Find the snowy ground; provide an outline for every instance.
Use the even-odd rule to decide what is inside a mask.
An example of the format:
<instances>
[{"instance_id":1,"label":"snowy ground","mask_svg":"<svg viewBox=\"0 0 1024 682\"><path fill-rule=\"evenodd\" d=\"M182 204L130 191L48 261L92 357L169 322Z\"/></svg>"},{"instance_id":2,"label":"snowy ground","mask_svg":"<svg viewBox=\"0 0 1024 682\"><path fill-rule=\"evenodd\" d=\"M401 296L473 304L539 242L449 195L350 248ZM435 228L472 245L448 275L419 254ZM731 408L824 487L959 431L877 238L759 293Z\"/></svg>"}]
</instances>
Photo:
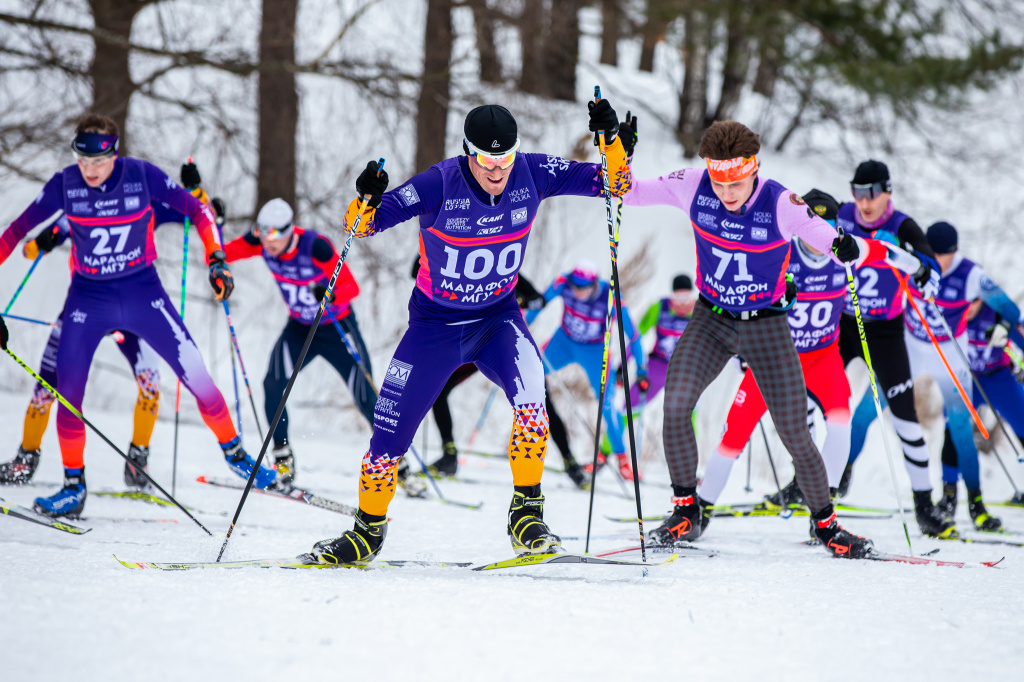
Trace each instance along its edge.
<instances>
[{"instance_id":1,"label":"snowy ground","mask_svg":"<svg viewBox=\"0 0 1024 682\"><path fill-rule=\"evenodd\" d=\"M547 567L481 574L455 569L295 571L253 569L178 573L127 570L112 559L159 561L213 560L239 494L194 483L197 474L228 476L212 440L199 426L186 426L183 432L178 490L181 501L207 512L198 516L216 535L209 538L176 510L90 495L84 524L94 529L80 538L14 519L0 518L0 634L4 650L1 679L126 679L145 673L146 679L280 679L281 674L383 679L637 679L682 674L701 680L779 678L790 680L1011 678L1024 661L1020 622L1024 549L940 543L913 536L917 553L941 546L940 559L989 560L1006 556L1002 569L955 569L832 560L821 549L802 546L807 529L805 519L716 519L702 545L722 551L717 558L686 558L642 577L638 569L613 567ZM468 456L461 473L488 484L445 484L449 497L486 504L476 512L398 496L390 509L393 520L383 557L481 562L510 557L504 519L511 490L507 463ZM251 496L229 547L228 559L291 556L350 526L350 519L283 500ZM365 436L340 445L324 436L299 441L300 482L323 495L354 504L356 471ZM546 475L547 518L570 550L583 551L588 496L571 488L562 474ZM598 481L594 550L630 545L636 527L603 518L635 512L610 475ZM854 479L850 500L863 504L891 505L885 460L875 439ZM121 488L121 460L91 434L86 453L91 491ZM897 519L849 521L847 527L874 538L881 550L905 551ZM755 447L754 493L743 493L743 458L722 500L752 500L773 489ZM169 486L173 422L158 422L151 472ZM667 508L666 473L653 467L642 490L645 513ZM16 444L24 398L0 392L0 406L9 417L1 446L8 451ZM54 483L61 476L55 434L50 428L37 481ZM96 412L91 417L118 442L128 442L130 421L126 414ZM52 485L0 489L0 496L27 506ZM1009 527L1024 530L1024 510L1000 509ZM1006 499L1008 485L988 476L992 499ZM495 447L503 437L498 426L484 437Z\"/></svg>"}]
</instances>

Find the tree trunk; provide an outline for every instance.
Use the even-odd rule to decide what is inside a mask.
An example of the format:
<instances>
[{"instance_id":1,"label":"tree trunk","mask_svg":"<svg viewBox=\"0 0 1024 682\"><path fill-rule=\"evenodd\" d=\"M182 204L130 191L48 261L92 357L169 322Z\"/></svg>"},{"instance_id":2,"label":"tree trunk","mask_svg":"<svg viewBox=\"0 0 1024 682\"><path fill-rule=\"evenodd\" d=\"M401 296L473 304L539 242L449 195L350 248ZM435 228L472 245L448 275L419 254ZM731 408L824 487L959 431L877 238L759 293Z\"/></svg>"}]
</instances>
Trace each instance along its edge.
<instances>
[{"instance_id":1,"label":"tree trunk","mask_svg":"<svg viewBox=\"0 0 1024 682\"><path fill-rule=\"evenodd\" d=\"M710 39L710 23L706 15L700 12L690 11L685 14L684 61L685 72L683 86L680 96L679 119L677 126L677 136L684 149L685 156L691 157L696 155L706 124L707 111L708 55Z\"/></svg>"},{"instance_id":2,"label":"tree trunk","mask_svg":"<svg viewBox=\"0 0 1024 682\"><path fill-rule=\"evenodd\" d=\"M549 77L548 95L556 99L576 101L576 73L578 60L580 32L578 14L581 0L551 0L550 30L545 43L544 58L545 70Z\"/></svg>"},{"instance_id":3,"label":"tree trunk","mask_svg":"<svg viewBox=\"0 0 1024 682\"><path fill-rule=\"evenodd\" d=\"M778 72L782 65L784 44L784 34L772 32L762 38L758 46L759 57L758 66L752 88L754 92L768 98L773 98L774 90Z\"/></svg>"},{"instance_id":4,"label":"tree trunk","mask_svg":"<svg viewBox=\"0 0 1024 682\"><path fill-rule=\"evenodd\" d=\"M521 46L522 64L519 82L519 89L530 94L546 95L548 91L548 75L545 71L544 52L544 29L547 23L547 14L544 0L524 0L519 29Z\"/></svg>"},{"instance_id":5,"label":"tree trunk","mask_svg":"<svg viewBox=\"0 0 1024 682\"><path fill-rule=\"evenodd\" d=\"M297 169L295 140L299 113L295 74L281 67L259 72L259 123L258 140L260 161L257 174L257 210L270 199L280 197L289 203L297 213L296 198ZM260 62L278 67L294 63L294 41L298 0L263 0L263 8L260 39Z\"/></svg>"},{"instance_id":6,"label":"tree trunk","mask_svg":"<svg viewBox=\"0 0 1024 682\"><path fill-rule=\"evenodd\" d=\"M480 61L480 81L487 83L498 84L502 83L501 66L497 52L494 33L494 19L487 4L487 0L469 0L473 12L477 47Z\"/></svg>"},{"instance_id":7,"label":"tree trunk","mask_svg":"<svg viewBox=\"0 0 1024 682\"><path fill-rule=\"evenodd\" d=\"M617 67L618 57L617 46L620 35L621 17L621 11L618 0L601 0L602 22L602 34L600 63Z\"/></svg>"},{"instance_id":8,"label":"tree trunk","mask_svg":"<svg viewBox=\"0 0 1024 682\"><path fill-rule=\"evenodd\" d=\"M750 18L743 3L734 2L729 5L726 15L727 35L726 53L723 66L723 77L719 101L712 120L728 120L732 118L740 99L743 88L747 81L750 68L751 44L748 32Z\"/></svg>"},{"instance_id":9,"label":"tree trunk","mask_svg":"<svg viewBox=\"0 0 1024 682\"><path fill-rule=\"evenodd\" d=\"M93 93L92 112L112 118L120 130L119 145L120 155L129 154L129 142L126 123L130 99L136 87L129 73L129 51L122 46L95 40L95 54L89 69ZM130 38L131 26L135 16L147 3L118 0L88 0L96 27L113 33L127 42Z\"/></svg>"},{"instance_id":10,"label":"tree trunk","mask_svg":"<svg viewBox=\"0 0 1024 682\"><path fill-rule=\"evenodd\" d=\"M664 38L664 34L672 15L671 3L664 0L650 0L647 4L646 21L642 30L642 46L640 60L638 68L642 71L652 72L655 48Z\"/></svg>"},{"instance_id":11,"label":"tree trunk","mask_svg":"<svg viewBox=\"0 0 1024 682\"><path fill-rule=\"evenodd\" d=\"M450 95L450 63L453 41L453 35L451 11L452 7L451 0L429 0L425 32L425 53L420 95L418 100L417 127L416 172L421 172L444 158L447 121Z\"/></svg>"}]
</instances>

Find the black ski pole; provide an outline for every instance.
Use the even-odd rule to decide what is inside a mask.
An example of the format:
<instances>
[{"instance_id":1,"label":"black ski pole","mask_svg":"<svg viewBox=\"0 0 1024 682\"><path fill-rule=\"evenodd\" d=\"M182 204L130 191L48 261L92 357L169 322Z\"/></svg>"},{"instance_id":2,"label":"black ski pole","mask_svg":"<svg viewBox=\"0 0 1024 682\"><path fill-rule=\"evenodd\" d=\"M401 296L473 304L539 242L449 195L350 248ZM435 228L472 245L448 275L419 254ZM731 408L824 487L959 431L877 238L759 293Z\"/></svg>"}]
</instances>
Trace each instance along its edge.
<instances>
[{"instance_id":1,"label":"black ski pole","mask_svg":"<svg viewBox=\"0 0 1024 682\"><path fill-rule=\"evenodd\" d=\"M44 379L24 362L9 348L4 351L9 355L24 369L30 374L45 388L49 391L68 409L87 426L103 439L110 447L128 463L134 465L127 455L118 448L113 442L52 386L47 383ZM141 472L148 481L164 495L167 499L180 509L206 533L211 536L213 534L169 493L152 478L146 470L135 466L136 471Z\"/></svg>"},{"instance_id":2,"label":"black ski pole","mask_svg":"<svg viewBox=\"0 0 1024 682\"><path fill-rule=\"evenodd\" d=\"M252 487L260 465L265 456L274 432L282 416L288 397L305 358L343 265L346 260L352 244L354 236L362 220L363 214L370 198L368 194L360 197L362 203L353 224L349 230L343 250L340 255L334 271L328 283L327 289L308 332L304 343L273 419L269 426L259 454L255 461L221 548L216 560L218 564L225 552L243 506ZM381 171L385 162L385 158L379 158L377 172Z\"/></svg>"}]
</instances>

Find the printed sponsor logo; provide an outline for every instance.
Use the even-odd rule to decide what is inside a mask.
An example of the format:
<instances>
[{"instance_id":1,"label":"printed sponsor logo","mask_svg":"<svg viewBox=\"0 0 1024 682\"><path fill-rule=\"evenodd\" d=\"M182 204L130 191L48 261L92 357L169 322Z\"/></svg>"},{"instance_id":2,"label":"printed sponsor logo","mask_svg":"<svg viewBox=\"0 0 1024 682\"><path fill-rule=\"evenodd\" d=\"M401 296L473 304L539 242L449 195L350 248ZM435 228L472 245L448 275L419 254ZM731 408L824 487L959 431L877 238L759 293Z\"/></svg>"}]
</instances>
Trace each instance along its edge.
<instances>
[{"instance_id":1,"label":"printed sponsor logo","mask_svg":"<svg viewBox=\"0 0 1024 682\"><path fill-rule=\"evenodd\" d=\"M737 241L741 241L744 235L740 234L727 232L723 232L719 234L722 238L729 239Z\"/></svg>"},{"instance_id":2,"label":"printed sponsor logo","mask_svg":"<svg viewBox=\"0 0 1024 682\"><path fill-rule=\"evenodd\" d=\"M727 219L723 219L721 222L721 225L724 229L739 230L745 229L743 225Z\"/></svg>"},{"instance_id":3,"label":"printed sponsor logo","mask_svg":"<svg viewBox=\"0 0 1024 682\"><path fill-rule=\"evenodd\" d=\"M471 229L471 227L468 223L468 218L460 217L450 218L446 219L445 229L451 231L467 231Z\"/></svg>"},{"instance_id":4,"label":"printed sponsor logo","mask_svg":"<svg viewBox=\"0 0 1024 682\"><path fill-rule=\"evenodd\" d=\"M558 172L568 169L569 165L569 161L560 157L549 155L547 158L547 163L539 166L540 168L545 169L553 176L557 176Z\"/></svg>"},{"instance_id":5,"label":"printed sponsor logo","mask_svg":"<svg viewBox=\"0 0 1024 682\"><path fill-rule=\"evenodd\" d=\"M88 314L84 312L77 308L71 315L73 322L79 324L84 324Z\"/></svg>"},{"instance_id":6,"label":"printed sponsor logo","mask_svg":"<svg viewBox=\"0 0 1024 682\"><path fill-rule=\"evenodd\" d=\"M166 189L173 189L178 186L177 183L168 176L164 178Z\"/></svg>"},{"instance_id":7,"label":"printed sponsor logo","mask_svg":"<svg viewBox=\"0 0 1024 682\"><path fill-rule=\"evenodd\" d=\"M509 190L509 198L511 203L517 203L531 199L531 194L529 188L521 188L517 189Z\"/></svg>"},{"instance_id":8,"label":"printed sponsor logo","mask_svg":"<svg viewBox=\"0 0 1024 682\"><path fill-rule=\"evenodd\" d=\"M952 287L945 287L943 294L943 298L950 300L956 300L958 292L956 288Z\"/></svg>"},{"instance_id":9,"label":"printed sponsor logo","mask_svg":"<svg viewBox=\"0 0 1024 682\"><path fill-rule=\"evenodd\" d=\"M470 198L461 198L459 199L449 199L444 201L444 210L447 211L468 210L470 207Z\"/></svg>"},{"instance_id":10,"label":"printed sponsor logo","mask_svg":"<svg viewBox=\"0 0 1024 682\"><path fill-rule=\"evenodd\" d=\"M755 227L751 229L751 235L753 239L757 240L766 241L768 238L768 232L767 228L759 228Z\"/></svg>"},{"instance_id":11,"label":"printed sponsor logo","mask_svg":"<svg viewBox=\"0 0 1024 682\"><path fill-rule=\"evenodd\" d=\"M127 196L124 198L125 208L127 210L134 210L140 208L140 198L136 196Z\"/></svg>"},{"instance_id":12,"label":"printed sponsor logo","mask_svg":"<svg viewBox=\"0 0 1024 682\"><path fill-rule=\"evenodd\" d=\"M401 387L405 387L413 369L413 365L402 362L396 359L392 359L387 371L384 383L390 383L395 386Z\"/></svg>"},{"instance_id":13,"label":"printed sponsor logo","mask_svg":"<svg viewBox=\"0 0 1024 682\"><path fill-rule=\"evenodd\" d=\"M300 267L300 278L308 278L312 277L316 274L316 270L308 267Z\"/></svg>"},{"instance_id":14,"label":"printed sponsor logo","mask_svg":"<svg viewBox=\"0 0 1024 682\"><path fill-rule=\"evenodd\" d=\"M794 263L791 263L788 269L788 272L795 274L800 272L801 268L800 263Z\"/></svg>"},{"instance_id":15,"label":"printed sponsor logo","mask_svg":"<svg viewBox=\"0 0 1024 682\"><path fill-rule=\"evenodd\" d=\"M714 210L718 210L722 203L716 198L703 194L697 196L697 206L706 207Z\"/></svg>"},{"instance_id":16,"label":"printed sponsor logo","mask_svg":"<svg viewBox=\"0 0 1024 682\"><path fill-rule=\"evenodd\" d=\"M682 169L671 172L665 179L676 179L681 180L685 178L686 170L688 169Z\"/></svg>"},{"instance_id":17,"label":"printed sponsor logo","mask_svg":"<svg viewBox=\"0 0 1024 682\"><path fill-rule=\"evenodd\" d=\"M891 400L892 398L905 391L913 388L913 379L911 378L902 383L891 387L886 393L887 398Z\"/></svg>"},{"instance_id":18,"label":"printed sponsor logo","mask_svg":"<svg viewBox=\"0 0 1024 682\"><path fill-rule=\"evenodd\" d=\"M113 207L117 205L119 201L118 199L108 199L104 200L97 200L94 204L95 209L103 209Z\"/></svg>"},{"instance_id":19,"label":"printed sponsor logo","mask_svg":"<svg viewBox=\"0 0 1024 682\"><path fill-rule=\"evenodd\" d=\"M123 188L125 193L140 193L143 191L142 182L127 182L123 184Z\"/></svg>"},{"instance_id":20,"label":"printed sponsor logo","mask_svg":"<svg viewBox=\"0 0 1024 682\"><path fill-rule=\"evenodd\" d=\"M486 216L481 217L475 222L479 226L489 226L501 221L504 217L504 214L498 214L500 215Z\"/></svg>"},{"instance_id":21,"label":"printed sponsor logo","mask_svg":"<svg viewBox=\"0 0 1024 682\"><path fill-rule=\"evenodd\" d=\"M477 231L476 235L485 235L496 234L502 231L502 227L500 226L493 227L483 228Z\"/></svg>"},{"instance_id":22,"label":"printed sponsor logo","mask_svg":"<svg viewBox=\"0 0 1024 682\"><path fill-rule=\"evenodd\" d=\"M521 224L526 223L528 219L528 209L525 207L518 209L514 209L512 212L512 224L513 226Z\"/></svg>"},{"instance_id":23,"label":"printed sponsor logo","mask_svg":"<svg viewBox=\"0 0 1024 682\"><path fill-rule=\"evenodd\" d=\"M92 208L88 201L84 202L72 202L72 212L76 214L85 213L92 213Z\"/></svg>"},{"instance_id":24,"label":"printed sponsor logo","mask_svg":"<svg viewBox=\"0 0 1024 682\"><path fill-rule=\"evenodd\" d=\"M397 190L399 194L406 206L410 206L420 203L420 198L416 189L412 184L406 184Z\"/></svg>"},{"instance_id":25,"label":"printed sponsor logo","mask_svg":"<svg viewBox=\"0 0 1024 682\"><path fill-rule=\"evenodd\" d=\"M801 206L806 205L802 198L796 194L791 192L789 195L789 200L795 205Z\"/></svg>"},{"instance_id":26,"label":"printed sponsor logo","mask_svg":"<svg viewBox=\"0 0 1024 682\"><path fill-rule=\"evenodd\" d=\"M772 213L763 211L758 211L753 214L753 222L760 224L772 224Z\"/></svg>"},{"instance_id":27,"label":"printed sponsor logo","mask_svg":"<svg viewBox=\"0 0 1024 682\"><path fill-rule=\"evenodd\" d=\"M376 411L381 414L386 414L395 417L401 417L400 412L395 409L397 401L382 397L378 397L376 405Z\"/></svg>"},{"instance_id":28,"label":"printed sponsor logo","mask_svg":"<svg viewBox=\"0 0 1024 682\"><path fill-rule=\"evenodd\" d=\"M698 212L697 223L702 226L710 228L714 228L717 226L717 222L715 216L711 214L703 212Z\"/></svg>"},{"instance_id":29,"label":"printed sponsor logo","mask_svg":"<svg viewBox=\"0 0 1024 682\"><path fill-rule=\"evenodd\" d=\"M832 286L835 287L839 287L844 285L848 282L845 273L836 273L833 275Z\"/></svg>"},{"instance_id":30,"label":"printed sponsor logo","mask_svg":"<svg viewBox=\"0 0 1024 682\"><path fill-rule=\"evenodd\" d=\"M86 198L88 195L88 190L84 188L68 189L67 192L67 197L71 199L80 198Z\"/></svg>"},{"instance_id":31,"label":"printed sponsor logo","mask_svg":"<svg viewBox=\"0 0 1024 682\"><path fill-rule=\"evenodd\" d=\"M112 216L119 214L119 209L113 208L115 209L111 209L101 210L97 211L97 217Z\"/></svg>"},{"instance_id":32,"label":"printed sponsor logo","mask_svg":"<svg viewBox=\"0 0 1024 682\"><path fill-rule=\"evenodd\" d=\"M35 204L39 204L41 202L45 195L45 188L44 190L40 190L40 191L37 195L34 201Z\"/></svg>"}]
</instances>

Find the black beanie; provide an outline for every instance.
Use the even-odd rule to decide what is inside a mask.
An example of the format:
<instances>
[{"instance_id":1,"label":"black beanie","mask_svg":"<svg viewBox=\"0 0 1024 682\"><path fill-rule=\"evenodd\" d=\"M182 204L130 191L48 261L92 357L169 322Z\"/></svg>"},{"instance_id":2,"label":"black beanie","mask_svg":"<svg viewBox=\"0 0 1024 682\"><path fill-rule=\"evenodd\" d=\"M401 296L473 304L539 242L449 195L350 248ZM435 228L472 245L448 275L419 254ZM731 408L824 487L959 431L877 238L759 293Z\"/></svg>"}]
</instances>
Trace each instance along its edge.
<instances>
[{"instance_id":1,"label":"black beanie","mask_svg":"<svg viewBox=\"0 0 1024 682\"><path fill-rule=\"evenodd\" d=\"M852 184L859 185L869 185L878 182L885 183L886 187L886 191L891 191L891 183L889 170L885 163L875 160L868 160L860 164L856 169Z\"/></svg>"},{"instance_id":2,"label":"black beanie","mask_svg":"<svg viewBox=\"0 0 1024 682\"><path fill-rule=\"evenodd\" d=\"M469 143L481 150L489 153L496 154L511 150L515 145L518 139L518 131L515 119L507 109L499 105L490 104L476 107L467 114L464 126L464 134Z\"/></svg>"},{"instance_id":3,"label":"black beanie","mask_svg":"<svg viewBox=\"0 0 1024 682\"><path fill-rule=\"evenodd\" d=\"M838 203L833 196L818 189L813 189L802 197L807 206L816 214L827 221L834 221L837 219L839 207Z\"/></svg>"},{"instance_id":4,"label":"black beanie","mask_svg":"<svg viewBox=\"0 0 1024 682\"><path fill-rule=\"evenodd\" d=\"M956 228L949 223L940 221L933 224L927 229L927 241L935 254L947 254L952 253L958 250L958 237Z\"/></svg>"},{"instance_id":5,"label":"black beanie","mask_svg":"<svg viewBox=\"0 0 1024 682\"><path fill-rule=\"evenodd\" d=\"M692 290L693 286L691 278L685 274L682 274L675 276L672 282L672 291L688 290Z\"/></svg>"}]
</instances>

